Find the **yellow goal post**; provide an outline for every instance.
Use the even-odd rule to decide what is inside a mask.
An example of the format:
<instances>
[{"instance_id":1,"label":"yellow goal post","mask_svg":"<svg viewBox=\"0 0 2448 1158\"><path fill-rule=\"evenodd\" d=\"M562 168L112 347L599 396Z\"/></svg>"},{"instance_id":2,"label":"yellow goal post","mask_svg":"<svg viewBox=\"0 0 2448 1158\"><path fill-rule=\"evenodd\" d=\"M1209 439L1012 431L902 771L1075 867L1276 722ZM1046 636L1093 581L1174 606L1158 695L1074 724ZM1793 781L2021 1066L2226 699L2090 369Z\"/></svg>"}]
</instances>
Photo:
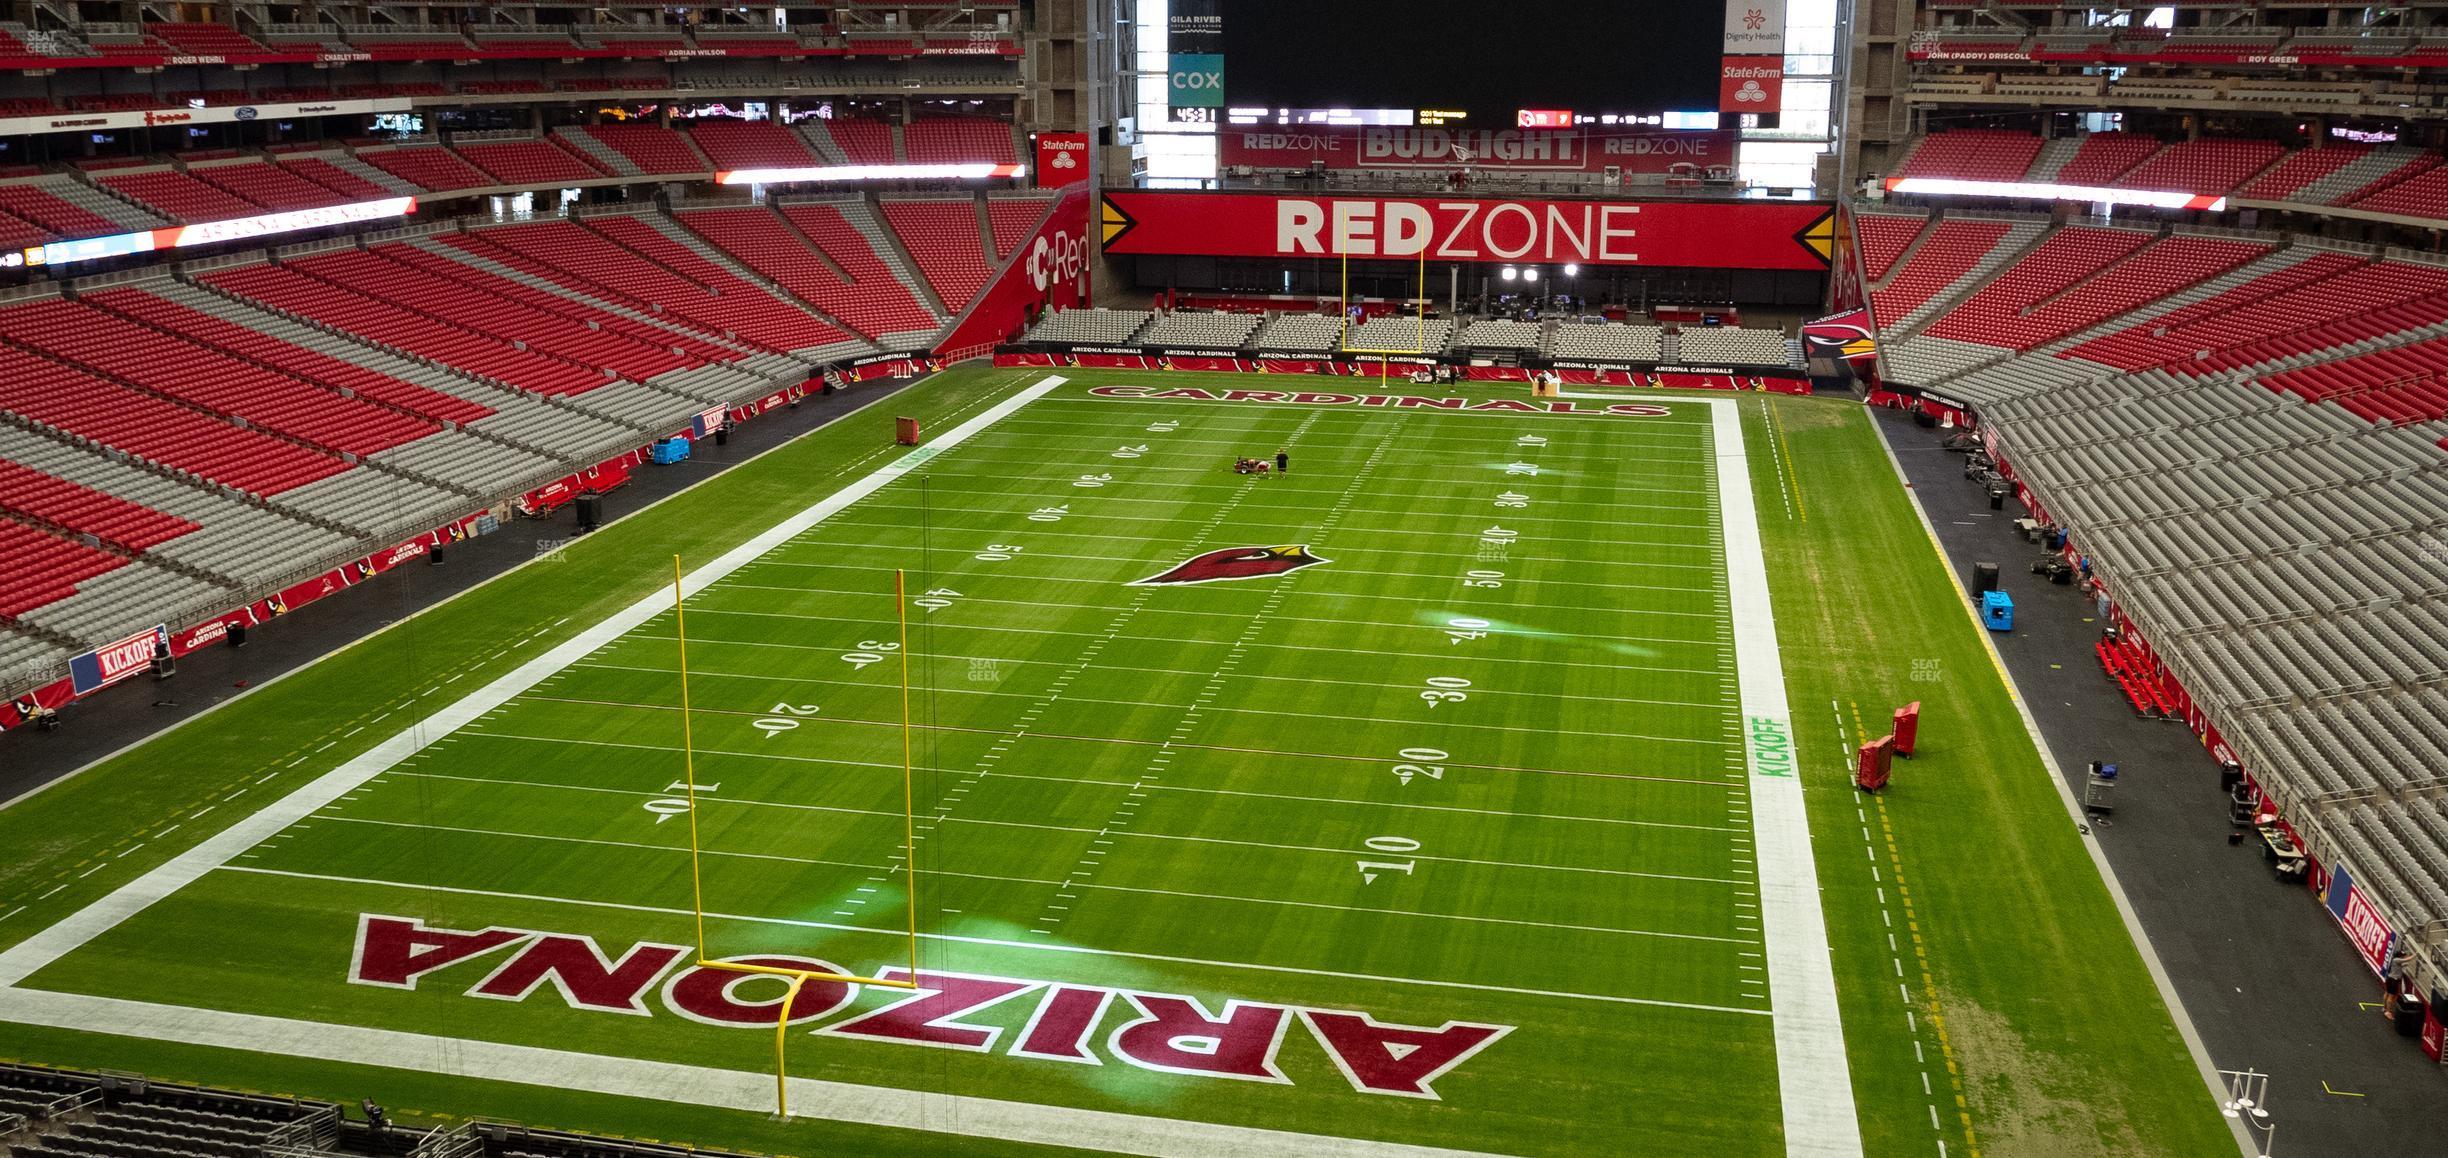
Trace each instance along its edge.
<instances>
[{"instance_id":1,"label":"yellow goal post","mask_svg":"<svg viewBox=\"0 0 2448 1158\"><path fill-rule=\"evenodd\" d=\"M904 838L901 850L904 869L908 969L903 979L787 968L713 959L707 949L702 858L698 821L698 789L695 775L682 562L675 554L673 588L675 628L679 660L680 700L696 954L695 967L738 974L774 976L788 981L787 992L777 1007L775 1045L777 1115L789 1117L786 1053L791 1012L803 986L810 982L834 982L913 990L919 987L917 863L915 842L910 663L905 571L894 570L894 591L899 647Z\"/></svg>"},{"instance_id":2,"label":"yellow goal post","mask_svg":"<svg viewBox=\"0 0 2448 1158\"><path fill-rule=\"evenodd\" d=\"M1338 247L1337 254L1340 260L1340 312L1341 328L1337 345L1343 353L1379 356L1381 389L1385 386L1388 376L1388 359L1392 356L1415 357L1429 353L1425 343L1425 317L1428 301L1425 285L1426 247L1423 243L1419 254L1415 292L1416 309L1414 347L1409 349L1381 348L1360 348L1349 345L1352 328L1351 319L1349 276L1350 254Z\"/></svg>"}]
</instances>

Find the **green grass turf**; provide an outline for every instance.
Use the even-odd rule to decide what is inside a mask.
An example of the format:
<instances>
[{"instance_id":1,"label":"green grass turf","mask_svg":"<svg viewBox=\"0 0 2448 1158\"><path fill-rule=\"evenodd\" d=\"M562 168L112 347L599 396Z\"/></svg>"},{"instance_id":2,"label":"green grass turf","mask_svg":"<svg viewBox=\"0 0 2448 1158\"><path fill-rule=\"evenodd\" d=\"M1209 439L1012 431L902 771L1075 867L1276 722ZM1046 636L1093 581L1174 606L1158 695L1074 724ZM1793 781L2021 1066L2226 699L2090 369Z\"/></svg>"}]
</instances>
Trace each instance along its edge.
<instances>
[{"instance_id":1,"label":"green grass turf","mask_svg":"<svg viewBox=\"0 0 2448 1158\"><path fill-rule=\"evenodd\" d=\"M1084 386L1149 376L1078 374L1075 382L691 599L690 628L705 870L710 951L804 953L868 971L900 960L898 659L892 656L891 567L939 602L916 623L922 931L924 968L1366 1012L1407 1025L1462 1019L1519 1027L1436 1084L1442 1102L1355 1094L1296 1023L1279 1054L1289 1085L1235 1082L800 1035L795 1075L1341 1135L1510 1151L1609 1152L1638 1137L1661 1152L1781 1150L1766 991L1743 966L1756 950L1706 418L1701 405L1649 420L1561 420L1087 398ZM1873 1153L2000 1152L2211 1153L2226 1144L2172 1028L1861 413L1840 403L1745 399L1746 426L1866 1138ZM357 913L589 934L615 954L637 941L691 942L685 824L647 808L679 774L676 651L667 614L36 976L31 986L747 1070L768 1064L769 1034L570 1010L547 988L516 1004L465 997L493 960L430 973L413 993L344 984ZM0 841L47 851L0 868L5 945L383 736L375 717L423 712L651 590L671 553L697 563L885 461L874 410L574 545L569 563L527 568L3 813ZM850 1129L570 1093L418 1079L418 1106L775 1150L835 1145ZM26 1057L355 1097L388 1075L120 1039L42 1032ZM1843 786L1839 729L1911 696L1931 706L1932 737L1888 801L1862 808ZM1329 562L1277 578L1176 588L1126 585L1209 548L1303 542ZM962 370L893 405L943 429L1039 374ZM1221 469L1232 455L1290 445L1294 473L1257 481ZM1403 749L1445 750L1441 777L1397 775ZM1035 996L967 1016L1016 1033ZM1430 703L1431 676L1470 679L1465 701ZM1461 614L1493 621L1485 637L1446 631ZM1510 547L1482 547L1489 524L1523 533ZM1502 571L1501 588L1465 586L1468 571ZM876 1150L930 1140L876 1131Z\"/></svg>"}]
</instances>

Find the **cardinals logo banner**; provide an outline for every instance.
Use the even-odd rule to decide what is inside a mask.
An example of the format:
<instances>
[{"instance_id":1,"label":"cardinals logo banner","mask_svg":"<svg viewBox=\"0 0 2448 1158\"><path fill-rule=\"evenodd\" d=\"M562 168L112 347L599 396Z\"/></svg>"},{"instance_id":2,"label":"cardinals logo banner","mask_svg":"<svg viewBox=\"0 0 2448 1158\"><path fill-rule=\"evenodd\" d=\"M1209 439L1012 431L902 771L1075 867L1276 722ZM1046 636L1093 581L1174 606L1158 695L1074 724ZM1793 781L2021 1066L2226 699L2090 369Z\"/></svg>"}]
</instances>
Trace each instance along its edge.
<instances>
[{"instance_id":1,"label":"cardinals logo banner","mask_svg":"<svg viewBox=\"0 0 2448 1158\"><path fill-rule=\"evenodd\" d=\"M1859 361L1873 358L1876 353L1876 342L1867 308L1857 308L1804 323L1801 333L1812 353L1835 356L1848 361Z\"/></svg>"},{"instance_id":2,"label":"cardinals logo banner","mask_svg":"<svg viewBox=\"0 0 2448 1158\"><path fill-rule=\"evenodd\" d=\"M1227 548L1208 552L1183 562L1158 575L1135 581L1132 585L1171 585L1243 580L1281 575L1329 560L1312 555L1304 545Z\"/></svg>"}]
</instances>

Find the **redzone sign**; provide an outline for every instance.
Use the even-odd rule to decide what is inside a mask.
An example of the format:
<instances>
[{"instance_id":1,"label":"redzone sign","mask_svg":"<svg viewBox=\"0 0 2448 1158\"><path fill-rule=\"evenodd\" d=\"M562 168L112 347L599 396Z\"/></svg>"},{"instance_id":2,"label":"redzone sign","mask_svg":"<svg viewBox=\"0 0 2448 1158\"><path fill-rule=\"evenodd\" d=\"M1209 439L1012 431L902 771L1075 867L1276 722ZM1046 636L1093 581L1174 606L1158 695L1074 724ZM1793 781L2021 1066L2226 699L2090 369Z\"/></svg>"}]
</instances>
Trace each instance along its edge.
<instances>
[{"instance_id":1,"label":"redzone sign","mask_svg":"<svg viewBox=\"0 0 2448 1158\"><path fill-rule=\"evenodd\" d=\"M1471 263L1517 262L1808 270L1825 269L1829 207L1806 203L1637 202L1286 196L1244 193L1110 191L1105 194L1106 251L1113 254L1188 255L1305 259L1325 257L1412 258Z\"/></svg>"},{"instance_id":2,"label":"redzone sign","mask_svg":"<svg viewBox=\"0 0 2448 1158\"><path fill-rule=\"evenodd\" d=\"M877 1008L841 1017L863 994L862 986L838 981L807 981L787 1010L787 1022L820 1037L940 1048L1072 1064L1104 1065L1109 1060L1143 1070L1193 1077L1293 1084L1278 1061L1296 1021L1355 1091L1437 1101L1434 1083L1513 1030L1510 1026L1450 1020L1434 1028L1381 1022L1365 1012L1229 1000L1214 1009L1195 996L982 975L926 972L917 976L918 987ZM353 984L414 992L430 974L461 965L490 967L462 991L468 997L517 1003L555 999L572 1009L645 1018L667 1013L702 1025L771 1032L785 1016L782 980L694 966L689 947L641 941L614 957L589 937L499 926L469 932L431 927L414 918L361 914L348 979ZM725 960L819 973L842 973L841 967L816 959L767 955ZM1003 1006L1009 1023L1023 1002L1030 1010L1018 1027L966 1019ZM887 969L876 975L888 981L908 978L907 970Z\"/></svg>"}]
</instances>

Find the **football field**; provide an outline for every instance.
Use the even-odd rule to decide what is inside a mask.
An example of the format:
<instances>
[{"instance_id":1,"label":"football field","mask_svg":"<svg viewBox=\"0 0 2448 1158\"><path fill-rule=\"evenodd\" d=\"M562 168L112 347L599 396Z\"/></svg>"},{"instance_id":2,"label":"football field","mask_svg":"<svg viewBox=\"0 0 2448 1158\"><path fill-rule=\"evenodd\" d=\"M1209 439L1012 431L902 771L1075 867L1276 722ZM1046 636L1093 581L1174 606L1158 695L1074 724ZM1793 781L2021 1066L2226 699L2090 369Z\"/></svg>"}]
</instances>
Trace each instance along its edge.
<instances>
[{"instance_id":1,"label":"football field","mask_svg":"<svg viewBox=\"0 0 2448 1158\"><path fill-rule=\"evenodd\" d=\"M267 767L212 831L0 950L0 1021L759 1114L773 1110L778 1020L793 1116L920 1130L946 1148L1026 1143L1152 1153L1587 1152L1862 1154L1943 1152L1972 1122L1909 986L1882 870L1822 880L1823 864L1859 865L1872 816L1827 783L1806 817L1800 767L1842 764L1825 697L1790 714L1761 522L1800 520L1798 483L1744 400L1625 395L1533 403L1516 392L1297 394L1305 383L1035 372L943 414L923 448L881 448L778 505L726 515L758 535L683 559L684 619L673 614L669 553L592 554L630 590L604 609L540 623L532 656L486 668L396 631L369 646L421 690L339 739ZM702 958L883 980L803 986L703 967ZM584 585L592 572L546 559L524 570ZM1284 453L1289 472L1234 470Z\"/></svg>"}]
</instances>

